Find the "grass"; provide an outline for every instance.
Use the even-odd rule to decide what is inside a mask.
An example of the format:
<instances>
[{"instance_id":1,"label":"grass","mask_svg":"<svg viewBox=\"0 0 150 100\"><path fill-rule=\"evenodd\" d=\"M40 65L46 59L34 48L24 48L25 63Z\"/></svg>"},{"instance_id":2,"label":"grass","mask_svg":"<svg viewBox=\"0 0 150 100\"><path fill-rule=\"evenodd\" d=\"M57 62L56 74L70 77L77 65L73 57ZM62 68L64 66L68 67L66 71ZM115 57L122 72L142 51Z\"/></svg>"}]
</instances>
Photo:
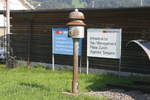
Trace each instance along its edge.
<instances>
[{"instance_id":1,"label":"grass","mask_svg":"<svg viewBox=\"0 0 150 100\"><path fill-rule=\"evenodd\" d=\"M30 70L26 67L19 67L11 69L7 69L4 65L0 65L0 100L109 100L105 97L98 97L81 95L79 96L70 96L62 94L62 92L69 92L71 91L72 73L71 71L66 71L58 70L54 71L45 69L46 68L38 67L33 68ZM133 77L120 77L112 75L105 75L91 74L87 75L83 73L79 75L79 91L82 92L97 91L104 90L105 88L105 84L109 83L120 84L131 84L132 81L137 79L136 77L132 78ZM142 77L140 78L138 77L139 81L140 80L144 79Z\"/></svg>"}]
</instances>

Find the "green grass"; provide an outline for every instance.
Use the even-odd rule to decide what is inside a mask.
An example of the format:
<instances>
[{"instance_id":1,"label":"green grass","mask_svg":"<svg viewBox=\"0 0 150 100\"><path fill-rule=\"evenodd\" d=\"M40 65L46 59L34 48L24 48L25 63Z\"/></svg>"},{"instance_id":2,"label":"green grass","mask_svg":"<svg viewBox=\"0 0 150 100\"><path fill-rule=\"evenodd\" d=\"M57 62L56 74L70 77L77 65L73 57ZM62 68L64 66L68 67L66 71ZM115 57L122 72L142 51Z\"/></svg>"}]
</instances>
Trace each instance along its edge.
<instances>
[{"instance_id":1,"label":"green grass","mask_svg":"<svg viewBox=\"0 0 150 100\"><path fill-rule=\"evenodd\" d=\"M46 69L41 67L37 67L33 68L30 70L26 67L19 67L11 69L4 68L6 67L2 65L0 67L0 100L107 100L107 98L105 97L98 97L81 95L79 96L73 96L65 95L61 92L69 92L71 91L72 73L71 71L66 71L58 70L54 71ZM79 91L82 92L97 91L104 90L105 88L105 84L109 83L120 84L131 84L132 80L136 80L137 79L135 76L134 78L128 77L120 77L112 75L105 75L91 74L87 75L83 73L79 75ZM141 78L137 77L142 80L142 76Z\"/></svg>"}]
</instances>

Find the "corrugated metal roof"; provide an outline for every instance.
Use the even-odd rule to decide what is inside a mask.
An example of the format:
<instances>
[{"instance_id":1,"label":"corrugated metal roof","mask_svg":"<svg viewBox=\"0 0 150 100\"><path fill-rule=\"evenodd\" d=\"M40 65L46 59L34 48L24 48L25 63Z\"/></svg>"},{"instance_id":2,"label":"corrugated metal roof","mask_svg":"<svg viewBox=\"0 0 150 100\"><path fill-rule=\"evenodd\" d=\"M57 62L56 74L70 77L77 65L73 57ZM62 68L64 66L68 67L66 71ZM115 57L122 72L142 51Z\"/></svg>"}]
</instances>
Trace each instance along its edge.
<instances>
[{"instance_id":1,"label":"corrugated metal roof","mask_svg":"<svg viewBox=\"0 0 150 100\"><path fill-rule=\"evenodd\" d=\"M150 41L140 40L131 40L128 44L128 45L132 43L135 43L142 48L147 55L150 61Z\"/></svg>"}]
</instances>

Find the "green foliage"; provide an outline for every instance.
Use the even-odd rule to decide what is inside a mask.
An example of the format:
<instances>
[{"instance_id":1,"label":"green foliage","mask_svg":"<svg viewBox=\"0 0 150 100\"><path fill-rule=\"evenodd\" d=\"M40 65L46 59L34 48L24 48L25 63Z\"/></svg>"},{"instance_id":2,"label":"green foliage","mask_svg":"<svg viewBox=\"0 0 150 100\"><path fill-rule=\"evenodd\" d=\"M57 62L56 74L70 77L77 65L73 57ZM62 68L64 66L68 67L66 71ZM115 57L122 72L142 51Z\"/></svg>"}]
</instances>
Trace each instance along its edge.
<instances>
[{"instance_id":1,"label":"green foliage","mask_svg":"<svg viewBox=\"0 0 150 100\"><path fill-rule=\"evenodd\" d=\"M87 4L86 2L81 2L78 0L72 0L72 4L73 8L84 8L88 5Z\"/></svg>"},{"instance_id":2,"label":"green foliage","mask_svg":"<svg viewBox=\"0 0 150 100\"><path fill-rule=\"evenodd\" d=\"M127 6L125 7L132 6L141 6L141 0L28 0L30 2L36 7L39 8L90 8L94 6L95 8L104 7L118 7ZM143 5L147 6L150 5L150 1L148 0L142 0L143 1ZM41 6L38 6L38 4L41 4Z\"/></svg>"},{"instance_id":3,"label":"green foliage","mask_svg":"<svg viewBox=\"0 0 150 100\"><path fill-rule=\"evenodd\" d=\"M19 67L12 69L6 69L4 65L0 65L0 100L109 100L105 97L99 97L83 95L75 96L64 95L62 92L69 92L71 91L72 73L73 72L68 71L64 71L58 70L54 71L45 69L40 65L33 68L33 66L30 70L26 67ZM112 75L105 75L91 74L87 75L83 73L79 75L79 90L80 92L99 91L105 89L105 85L108 83L123 84L131 84L131 81L136 79L141 80L139 79L143 80L143 77L139 78L124 77L120 77ZM149 80L149 78L146 79Z\"/></svg>"},{"instance_id":4,"label":"green foliage","mask_svg":"<svg viewBox=\"0 0 150 100\"><path fill-rule=\"evenodd\" d=\"M64 92L69 91L70 93L71 85L72 73L67 71L57 71L47 70L41 66L38 67L38 66L35 67L30 70L26 67L19 67L12 69L8 69L3 66L1 66L0 69L0 100L107 100L107 98L103 97L85 96L86 95L74 96L65 95L61 92ZM80 89L83 90L83 89L84 88Z\"/></svg>"}]
</instances>

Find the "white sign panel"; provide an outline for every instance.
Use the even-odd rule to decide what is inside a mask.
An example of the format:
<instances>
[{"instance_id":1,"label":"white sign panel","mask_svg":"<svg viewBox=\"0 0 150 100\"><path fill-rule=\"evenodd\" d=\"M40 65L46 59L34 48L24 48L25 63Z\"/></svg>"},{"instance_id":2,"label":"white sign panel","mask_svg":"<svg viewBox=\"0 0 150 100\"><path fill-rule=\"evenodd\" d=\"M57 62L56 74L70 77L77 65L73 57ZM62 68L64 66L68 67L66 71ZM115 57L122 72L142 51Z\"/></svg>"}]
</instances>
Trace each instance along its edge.
<instances>
[{"instance_id":1,"label":"white sign panel","mask_svg":"<svg viewBox=\"0 0 150 100\"><path fill-rule=\"evenodd\" d=\"M95 28L91 28L87 30L87 56L92 57L96 57L109 58L120 59L121 55L121 29L103 29Z\"/></svg>"}]
</instances>

